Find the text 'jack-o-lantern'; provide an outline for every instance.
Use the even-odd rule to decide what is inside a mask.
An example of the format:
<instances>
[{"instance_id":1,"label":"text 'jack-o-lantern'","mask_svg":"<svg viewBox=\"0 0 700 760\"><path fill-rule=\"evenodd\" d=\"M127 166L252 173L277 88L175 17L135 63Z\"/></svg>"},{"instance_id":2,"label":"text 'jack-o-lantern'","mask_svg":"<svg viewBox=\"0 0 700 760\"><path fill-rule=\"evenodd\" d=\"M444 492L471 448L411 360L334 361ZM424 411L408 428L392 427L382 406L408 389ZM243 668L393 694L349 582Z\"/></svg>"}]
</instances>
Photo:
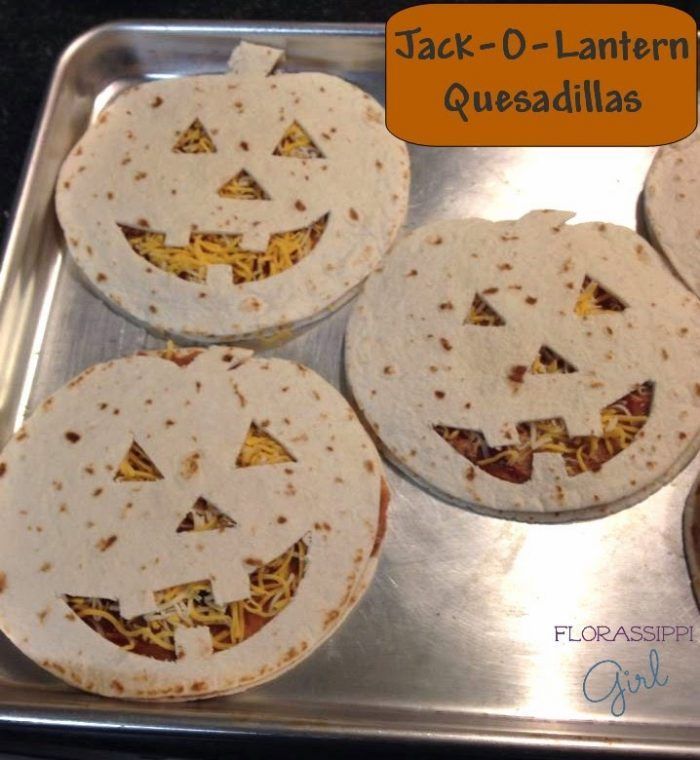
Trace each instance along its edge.
<instances>
[{"instance_id":1,"label":"text 'jack-o-lantern'","mask_svg":"<svg viewBox=\"0 0 700 760\"><path fill-rule=\"evenodd\" d=\"M599 223L567 225L568 213L535 211L517 221L494 223L478 219L435 223L419 229L400 242L384 268L370 278L352 316L347 337L348 373L355 399L390 455L414 476L453 499L485 511L530 519L560 519L579 509L597 515L629 504L660 486L684 465L697 448L700 423L700 303L665 269L656 252L630 229Z\"/></svg>"},{"instance_id":2,"label":"text 'jack-o-lantern'","mask_svg":"<svg viewBox=\"0 0 700 760\"><path fill-rule=\"evenodd\" d=\"M270 73L282 55L280 50L242 43L233 51L228 74L185 77L147 83L127 90L103 111L64 161L57 187L57 211L70 251L87 278L109 302L138 320L159 330L205 340L251 336L283 326L304 324L344 299L374 267L395 236L405 214L409 182L407 148L385 129L383 108L365 92L339 78L321 73Z\"/></svg>"},{"instance_id":3,"label":"text 'jack-o-lantern'","mask_svg":"<svg viewBox=\"0 0 700 760\"><path fill-rule=\"evenodd\" d=\"M141 355L90 368L46 401L7 445L0 461L0 491L7 526L0 541L0 619L4 632L35 661L75 685L106 695L159 699L199 697L243 689L274 677L309 654L337 626L360 597L372 575L384 530L387 496L376 451L351 409L333 388L304 366L278 360L258 360L242 349L211 348Z\"/></svg>"}]
</instances>

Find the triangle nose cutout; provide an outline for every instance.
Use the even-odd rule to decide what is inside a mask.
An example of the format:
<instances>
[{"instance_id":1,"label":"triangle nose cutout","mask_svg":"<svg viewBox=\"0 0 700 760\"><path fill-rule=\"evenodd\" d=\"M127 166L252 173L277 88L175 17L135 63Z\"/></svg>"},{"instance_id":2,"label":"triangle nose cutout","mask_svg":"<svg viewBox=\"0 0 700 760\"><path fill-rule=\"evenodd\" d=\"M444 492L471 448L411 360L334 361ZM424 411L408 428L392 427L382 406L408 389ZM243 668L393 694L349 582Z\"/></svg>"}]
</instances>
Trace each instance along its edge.
<instances>
[{"instance_id":1,"label":"triangle nose cutout","mask_svg":"<svg viewBox=\"0 0 700 760\"><path fill-rule=\"evenodd\" d=\"M228 515L223 512L206 499L200 496L195 502L192 508L186 515L178 526L176 532L180 532L217 530L221 531L236 526L236 522Z\"/></svg>"}]
</instances>

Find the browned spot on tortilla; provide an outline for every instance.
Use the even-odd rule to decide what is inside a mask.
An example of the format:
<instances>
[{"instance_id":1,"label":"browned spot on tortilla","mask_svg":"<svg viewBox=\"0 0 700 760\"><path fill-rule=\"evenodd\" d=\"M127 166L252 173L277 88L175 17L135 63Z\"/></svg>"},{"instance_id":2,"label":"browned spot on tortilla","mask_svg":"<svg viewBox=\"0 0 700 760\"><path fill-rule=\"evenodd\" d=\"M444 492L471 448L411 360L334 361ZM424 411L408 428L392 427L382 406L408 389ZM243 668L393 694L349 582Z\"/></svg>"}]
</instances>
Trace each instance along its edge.
<instances>
[{"instance_id":1,"label":"browned spot on tortilla","mask_svg":"<svg viewBox=\"0 0 700 760\"><path fill-rule=\"evenodd\" d=\"M52 564L49 562L45 562L41 565L40 570L40 572L47 572L52 569Z\"/></svg>"},{"instance_id":2,"label":"browned spot on tortilla","mask_svg":"<svg viewBox=\"0 0 700 760\"><path fill-rule=\"evenodd\" d=\"M440 343L443 348L447 351L448 351L452 350L452 346L448 339L444 338L440 338Z\"/></svg>"},{"instance_id":3,"label":"browned spot on tortilla","mask_svg":"<svg viewBox=\"0 0 700 760\"><path fill-rule=\"evenodd\" d=\"M666 360L669 358L669 355L665 348L662 348L661 350L661 354L663 359Z\"/></svg>"},{"instance_id":4,"label":"browned spot on tortilla","mask_svg":"<svg viewBox=\"0 0 700 760\"><path fill-rule=\"evenodd\" d=\"M687 438L687 434L684 432L679 432L678 434L678 438L681 440L685 440Z\"/></svg>"},{"instance_id":5,"label":"browned spot on tortilla","mask_svg":"<svg viewBox=\"0 0 700 760\"><path fill-rule=\"evenodd\" d=\"M44 623L45 619L49 613L49 609L47 608L37 613L38 620L39 618L40 623Z\"/></svg>"},{"instance_id":6,"label":"browned spot on tortilla","mask_svg":"<svg viewBox=\"0 0 700 760\"><path fill-rule=\"evenodd\" d=\"M443 241L442 237L438 235L433 235L426 239L426 242L432 245L441 245Z\"/></svg>"},{"instance_id":7,"label":"browned spot on tortilla","mask_svg":"<svg viewBox=\"0 0 700 760\"><path fill-rule=\"evenodd\" d=\"M7 466L5 462L0 462L0 477L4 476L7 470Z\"/></svg>"},{"instance_id":8,"label":"browned spot on tortilla","mask_svg":"<svg viewBox=\"0 0 700 760\"><path fill-rule=\"evenodd\" d=\"M498 265L498 269L502 271L510 270L514 269L510 263L505 262Z\"/></svg>"},{"instance_id":9,"label":"browned spot on tortilla","mask_svg":"<svg viewBox=\"0 0 700 760\"><path fill-rule=\"evenodd\" d=\"M134 174L134 179L135 181L139 181L147 177L147 173L143 171L139 171Z\"/></svg>"},{"instance_id":10,"label":"browned spot on tortilla","mask_svg":"<svg viewBox=\"0 0 700 760\"><path fill-rule=\"evenodd\" d=\"M359 219L359 215L357 211L353 208L351 207L348 211L348 215L351 220L356 221Z\"/></svg>"},{"instance_id":11,"label":"browned spot on tortilla","mask_svg":"<svg viewBox=\"0 0 700 760\"><path fill-rule=\"evenodd\" d=\"M445 392L441 390L435 390L434 393L435 397L439 399L443 399L445 396Z\"/></svg>"},{"instance_id":12,"label":"browned spot on tortilla","mask_svg":"<svg viewBox=\"0 0 700 760\"><path fill-rule=\"evenodd\" d=\"M245 141L241 141L239 144L240 148L244 151L248 151L249 149L249 144Z\"/></svg>"},{"instance_id":13,"label":"browned spot on tortilla","mask_svg":"<svg viewBox=\"0 0 700 760\"><path fill-rule=\"evenodd\" d=\"M245 407L247 402L246 403L246 399L240 391L237 384L233 384L234 391L239 401L241 408Z\"/></svg>"},{"instance_id":14,"label":"browned spot on tortilla","mask_svg":"<svg viewBox=\"0 0 700 760\"><path fill-rule=\"evenodd\" d=\"M475 476L475 472L474 467L470 466L467 469L466 473L466 477L468 481L470 481L474 480Z\"/></svg>"},{"instance_id":15,"label":"browned spot on tortilla","mask_svg":"<svg viewBox=\"0 0 700 760\"><path fill-rule=\"evenodd\" d=\"M301 200L297 199L294 204L295 208L299 211L305 211L307 207L306 206Z\"/></svg>"},{"instance_id":16,"label":"browned spot on tortilla","mask_svg":"<svg viewBox=\"0 0 700 760\"><path fill-rule=\"evenodd\" d=\"M537 298L532 296L527 296L525 299L526 303L530 305L534 305L537 301Z\"/></svg>"},{"instance_id":17,"label":"browned spot on tortilla","mask_svg":"<svg viewBox=\"0 0 700 760\"><path fill-rule=\"evenodd\" d=\"M440 310L451 310L454 308L452 302L448 301L440 304L439 307Z\"/></svg>"},{"instance_id":18,"label":"browned spot on tortilla","mask_svg":"<svg viewBox=\"0 0 700 760\"><path fill-rule=\"evenodd\" d=\"M416 276L418 275L418 271L415 269L413 269L408 272L406 276L407 277L411 277Z\"/></svg>"},{"instance_id":19,"label":"browned spot on tortilla","mask_svg":"<svg viewBox=\"0 0 700 760\"><path fill-rule=\"evenodd\" d=\"M283 524L287 522L287 518L285 516L281 515L280 514L277 518L277 523L279 524Z\"/></svg>"},{"instance_id":20,"label":"browned spot on tortilla","mask_svg":"<svg viewBox=\"0 0 700 760\"><path fill-rule=\"evenodd\" d=\"M64 435L67 440L72 443L75 443L79 441L81 437L79 434L73 431L66 431Z\"/></svg>"},{"instance_id":21,"label":"browned spot on tortilla","mask_svg":"<svg viewBox=\"0 0 700 760\"><path fill-rule=\"evenodd\" d=\"M494 294L498 292L498 287L490 287L482 291L484 295L485 294L489 295Z\"/></svg>"},{"instance_id":22,"label":"browned spot on tortilla","mask_svg":"<svg viewBox=\"0 0 700 760\"><path fill-rule=\"evenodd\" d=\"M103 488L99 487L94 490L92 495L95 497L96 497L102 494L103 490Z\"/></svg>"},{"instance_id":23,"label":"browned spot on tortilla","mask_svg":"<svg viewBox=\"0 0 700 760\"><path fill-rule=\"evenodd\" d=\"M183 460L180 472L184 479L189 479L198 471L199 467L198 462L200 455L198 452L194 452Z\"/></svg>"},{"instance_id":24,"label":"browned spot on tortilla","mask_svg":"<svg viewBox=\"0 0 700 760\"><path fill-rule=\"evenodd\" d=\"M175 425L176 424L174 420L170 419L166 419L165 424L166 427L170 427Z\"/></svg>"},{"instance_id":25,"label":"browned spot on tortilla","mask_svg":"<svg viewBox=\"0 0 700 760\"><path fill-rule=\"evenodd\" d=\"M108 537L100 539L95 546L102 552L103 552L110 548L117 540L117 536L113 534Z\"/></svg>"},{"instance_id":26,"label":"browned spot on tortilla","mask_svg":"<svg viewBox=\"0 0 700 760\"><path fill-rule=\"evenodd\" d=\"M377 529L373 546L369 557L375 557L378 553L386 533L388 507L391 496L388 484L383 476L380 485L380 496L379 511Z\"/></svg>"},{"instance_id":27,"label":"browned spot on tortilla","mask_svg":"<svg viewBox=\"0 0 700 760\"><path fill-rule=\"evenodd\" d=\"M256 567L260 567L264 565L263 561L257 558L253 557L248 557L244 559L244 562L249 565Z\"/></svg>"},{"instance_id":28,"label":"browned spot on tortilla","mask_svg":"<svg viewBox=\"0 0 700 760\"><path fill-rule=\"evenodd\" d=\"M120 693L120 694L124 692L124 687L122 683L117 679L115 679L111 681L111 686L116 692Z\"/></svg>"},{"instance_id":29,"label":"browned spot on tortilla","mask_svg":"<svg viewBox=\"0 0 700 760\"><path fill-rule=\"evenodd\" d=\"M395 373L395 369L392 365L388 365L384 367L384 374L389 375L394 375Z\"/></svg>"},{"instance_id":30,"label":"browned spot on tortilla","mask_svg":"<svg viewBox=\"0 0 700 760\"><path fill-rule=\"evenodd\" d=\"M524 365L513 365L508 376L508 379L516 383L522 383L524 380L524 376L528 368Z\"/></svg>"},{"instance_id":31,"label":"browned spot on tortilla","mask_svg":"<svg viewBox=\"0 0 700 760\"><path fill-rule=\"evenodd\" d=\"M196 681L191 684L191 688L193 692L198 692L205 690L207 685L205 681Z\"/></svg>"},{"instance_id":32,"label":"browned spot on tortilla","mask_svg":"<svg viewBox=\"0 0 700 760\"><path fill-rule=\"evenodd\" d=\"M6 575L4 572L0 571L0 593L4 592L4 591L7 587Z\"/></svg>"},{"instance_id":33,"label":"browned spot on tortilla","mask_svg":"<svg viewBox=\"0 0 700 760\"><path fill-rule=\"evenodd\" d=\"M324 626L324 629L329 627L339 616L339 610L335 609L330 611L326 614L323 626Z\"/></svg>"},{"instance_id":34,"label":"browned spot on tortilla","mask_svg":"<svg viewBox=\"0 0 700 760\"><path fill-rule=\"evenodd\" d=\"M375 469L374 463L370 460L366 460L364 463L365 470L366 469L369 473L373 473Z\"/></svg>"}]
</instances>

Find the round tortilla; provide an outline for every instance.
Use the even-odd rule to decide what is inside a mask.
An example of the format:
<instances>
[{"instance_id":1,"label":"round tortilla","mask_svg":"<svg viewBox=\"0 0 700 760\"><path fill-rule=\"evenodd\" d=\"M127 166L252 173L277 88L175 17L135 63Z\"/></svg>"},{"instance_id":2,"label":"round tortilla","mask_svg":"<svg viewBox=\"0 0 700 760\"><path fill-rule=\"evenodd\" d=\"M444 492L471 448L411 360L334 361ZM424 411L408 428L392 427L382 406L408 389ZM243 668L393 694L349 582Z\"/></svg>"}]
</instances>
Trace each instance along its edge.
<instances>
[{"instance_id":1,"label":"round tortilla","mask_svg":"<svg viewBox=\"0 0 700 760\"><path fill-rule=\"evenodd\" d=\"M700 302L669 273L654 250L630 229L599 223L566 225L570 212L534 211L517 221L492 222L479 219L437 222L413 231L396 245L381 269L369 279L351 317L346 338L346 364L349 383L358 406L390 458L420 482L455 502L488 513L519 519L550 521L601 515L635 502L667 481L688 462L700 444ZM562 418L570 436L602 436L601 410L647 381L654 383L653 401L646 424L629 446L594 471L569 475L561 454L535 452L530 479L515 484L490 474L453 448L434 428L442 426L481 432L491 447L511 446L518 441L517 423ZM586 275L625 302L625 309L580 316L573 311ZM529 368L543 345L554 350L578 370L567 374L533 374ZM488 327L467 323L470 306L479 293L506 324Z\"/></svg>"},{"instance_id":2,"label":"round tortilla","mask_svg":"<svg viewBox=\"0 0 700 760\"><path fill-rule=\"evenodd\" d=\"M56 192L56 209L71 254L88 281L114 308L157 332L203 342L259 337L284 327L301 327L346 300L382 257L405 217L409 183L407 146L385 130L383 108L365 92L335 76L321 73L270 74L283 51L242 42L234 51L228 74L185 77L151 82L128 89L101 113L71 152L61 169ZM324 232L310 253L285 270L251 282L235 282L230 264L208 265L204 281L189 281L154 265L134 250L123 230L133 228L163 233L166 245L185 249L199 233L240 236L240 245L248 252L265 252L274 234L305 229L328 215ZM303 128L324 156L304 159L274 154L287 128L295 122ZM219 191L243 170L268 194L265 200L220 197ZM198 119L217 152L185 154L174 150L183 133Z\"/></svg>"},{"instance_id":3,"label":"round tortilla","mask_svg":"<svg viewBox=\"0 0 700 760\"><path fill-rule=\"evenodd\" d=\"M644 209L649 235L656 246L665 253L678 274L695 293L700 296L700 136L696 130L687 138L676 143L660 147L656 154L646 178L644 190Z\"/></svg>"},{"instance_id":4,"label":"round tortilla","mask_svg":"<svg viewBox=\"0 0 700 760\"><path fill-rule=\"evenodd\" d=\"M377 451L350 407L334 388L306 367L282 360L250 358L248 350L216 347L175 352L182 366L158 355L139 355L91 367L42 404L8 443L0 459L0 490L6 523L0 539L0 627L19 648L40 665L77 687L108 696L158 700L198 698L239 691L272 679L304 659L337 628L358 601L374 572L384 531L388 496ZM306 569L292 598L265 626L231 648L214 652L207 627L178 628L174 639L180 655L173 662L127 651L97 633L70 610L64 595L118 600L122 617L128 620L155 610L154 592L208 578L218 605L248 597L251 569L280 556L302 538L308 547ZM294 462L241 467L236 458L252 422L274 437L292 455ZM178 532L178 527L199 497L203 497L235 521L235 526L222 530ZM153 482L115 481L116 469L134 440L155 463L163 478Z\"/></svg>"}]
</instances>

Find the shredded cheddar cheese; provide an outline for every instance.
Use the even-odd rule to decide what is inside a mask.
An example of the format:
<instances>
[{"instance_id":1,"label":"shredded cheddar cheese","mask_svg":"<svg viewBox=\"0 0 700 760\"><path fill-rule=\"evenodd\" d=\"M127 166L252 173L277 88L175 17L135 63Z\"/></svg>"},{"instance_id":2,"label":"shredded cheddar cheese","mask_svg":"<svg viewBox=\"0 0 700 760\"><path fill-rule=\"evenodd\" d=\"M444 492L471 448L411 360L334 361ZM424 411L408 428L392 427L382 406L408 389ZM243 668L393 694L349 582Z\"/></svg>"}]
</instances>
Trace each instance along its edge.
<instances>
[{"instance_id":1,"label":"shredded cheddar cheese","mask_svg":"<svg viewBox=\"0 0 700 760\"><path fill-rule=\"evenodd\" d=\"M296 230L271 234L266 251L256 252L241 248L241 235L205 233L193 233L187 246L183 247L168 246L163 233L119 225L134 252L155 266L188 281L205 282L209 265L228 265L232 267L234 284L262 280L287 270L307 256L322 237L328 221L328 213L308 226Z\"/></svg>"},{"instance_id":2,"label":"shredded cheddar cheese","mask_svg":"<svg viewBox=\"0 0 700 760\"><path fill-rule=\"evenodd\" d=\"M231 517L220 510L203 497L199 497L195 503L193 509L188 512L179 525L176 532L184 532L193 531L198 532L212 530L223 530L227 528L235 527L236 523Z\"/></svg>"},{"instance_id":3,"label":"shredded cheddar cheese","mask_svg":"<svg viewBox=\"0 0 700 760\"><path fill-rule=\"evenodd\" d=\"M605 311L623 311L626 307L624 303L611 293L602 287L600 283L592 279L587 274L584 278L581 290L574 308L576 315L583 316L595 315Z\"/></svg>"},{"instance_id":4,"label":"shredded cheddar cheese","mask_svg":"<svg viewBox=\"0 0 700 760\"><path fill-rule=\"evenodd\" d=\"M530 368L530 372L534 374L571 373L577 371L572 365L547 346L542 346L539 351L538 355L533 362Z\"/></svg>"},{"instance_id":5,"label":"shredded cheddar cheese","mask_svg":"<svg viewBox=\"0 0 700 760\"><path fill-rule=\"evenodd\" d=\"M156 466L137 442L133 441L131 446L118 468L114 480L117 481L154 481L162 479L162 475Z\"/></svg>"},{"instance_id":6,"label":"shredded cheddar cheese","mask_svg":"<svg viewBox=\"0 0 700 760\"><path fill-rule=\"evenodd\" d=\"M223 605L216 604L210 581L206 580L175 586L154 593L156 611L129 619L120 616L119 602L108 599L65 595L64 599L73 612L91 628L106 639L128 651L162 660L176 660L175 631L179 627L207 626L210 631L214 652L229 649L255 633L285 608L295 595L306 568L307 558L307 546L303 540L299 540L283 554L250 574L250 597Z\"/></svg>"},{"instance_id":7,"label":"shredded cheddar cheese","mask_svg":"<svg viewBox=\"0 0 700 760\"><path fill-rule=\"evenodd\" d=\"M173 147L173 152L186 153L212 153L216 152L216 148L212 139L200 120L197 117L188 128L182 133Z\"/></svg>"},{"instance_id":8,"label":"shredded cheddar cheese","mask_svg":"<svg viewBox=\"0 0 700 760\"><path fill-rule=\"evenodd\" d=\"M273 152L273 155L298 158L323 158L323 154L321 151L311 139L307 132L300 126L298 122L294 121L285 132L280 142Z\"/></svg>"},{"instance_id":9,"label":"shredded cheddar cheese","mask_svg":"<svg viewBox=\"0 0 700 760\"><path fill-rule=\"evenodd\" d=\"M476 294L472 303L469 314L465 320L465 324L471 324L481 326L501 326L505 324L504 320L498 314L479 294Z\"/></svg>"},{"instance_id":10,"label":"shredded cheddar cheese","mask_svg":"<svg viewBox=\"0 0 700 760\"><path fill-rule=\"evenodd\" d=\"M296 461L281 444L265 431L253 423L250 427L247 435L236 462L237 467L243 467L290 462Z\"/></svg>"},{"instance_id":11,"label":"shredded cheddar cheese","mask_svg":"<svg viewBox=\"0 0 700 760\"><path fill-rule=\"evenodd\" d=\"M602 436L570 436L562 419L558 418L519 423L516 427L519 444L494 448L489 446L481 432L437 425L434 430L463 456L493 476L516 483L523 483L530 479L532 472L532 456L538 453L554 453L563 456L567 473L571 477L589 471L597 471L608 461L630 445L644 426L648 418L653 397L653 383L646 382L601 411Z\"/></svg>"},{"instance_id":12,"label":"shredded cheddar cheese","mask_svg":"<svg viewBox=\"0 0 700 760\"><path fill-rule=\"evenodd\" d=\"M245 170L241 170L238 174L227 182L218 190L218 194L223 197L241 200L269 200L269 196L254 178Z\"/></svg>"}]
</instances>

